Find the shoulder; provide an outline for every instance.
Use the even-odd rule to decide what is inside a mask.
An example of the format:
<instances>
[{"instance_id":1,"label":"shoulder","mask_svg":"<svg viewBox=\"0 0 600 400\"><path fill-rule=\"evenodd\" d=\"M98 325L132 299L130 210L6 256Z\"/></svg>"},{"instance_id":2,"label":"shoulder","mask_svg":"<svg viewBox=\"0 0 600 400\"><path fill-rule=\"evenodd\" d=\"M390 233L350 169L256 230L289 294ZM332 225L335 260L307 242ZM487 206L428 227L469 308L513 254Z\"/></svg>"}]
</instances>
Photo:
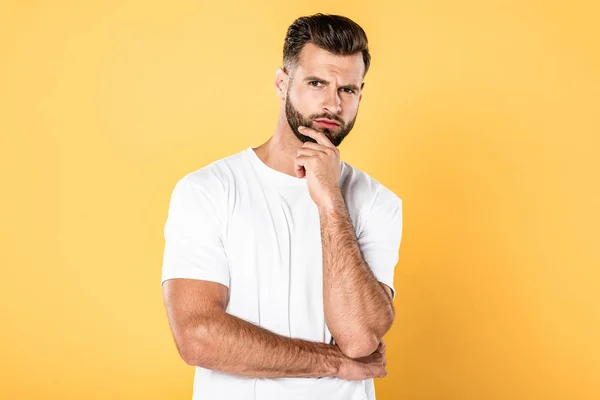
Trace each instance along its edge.
<instances>
[{"instance_id":1,"label":"shoulder","mask_svg":"<svg viewBox=\"0 0 600 400\"><path fill-rule=\"evenodd\" d=\"M396 206L400 207L402 202L401 198L390 189L367 173L345 162L342 162L342 171L340 180L340 184L346 200L361 208L365 207L369 209L379 204L385 204L389 206Z\"/></svg>"},{"instance_id":2,"label":"shoulder","mask_svg":"<svg viewBox=\"0 0 600 400\"><path fill-rule=\"evenodd\" d=\"M230 188L234 179L234 171L239 171L241 161L239 152L234 154L214 160L201 167L186 173L177 179L172 190L169 208L170 215L188 219L194 216L205 218L223 227L228 218L228 201Z\"/></svg>"},{"instance_id":3,"label":"shoulder","mask_svg":"<svg viewBox=\"0 0 600 400\"><path fill-rule=\"evenodd\" d=\"M231 183L234 179L235 172L239 167L243 161L243 150L236 153L211 161L207 164L197 169L188 172L177 180L176 186L184 186L192 190L201 190L212 194L225 193Z\"/></svg>"},{"instance_id":4,"label":"shoulder","mask_svg":"<svg viewBox=\"0 0 600 400\"><path fill-rule=\"evenodd\" d=\"M208 218L215 219L220 223L225 223L228 218L231 190L235 185L235 173L242 168L243 154L240 152L213 160L201 167L186 173L175 181L171 191L169 208L171 213L184 212L182 213L197 212L207 213Z\"/></svg>"}]
</instances>

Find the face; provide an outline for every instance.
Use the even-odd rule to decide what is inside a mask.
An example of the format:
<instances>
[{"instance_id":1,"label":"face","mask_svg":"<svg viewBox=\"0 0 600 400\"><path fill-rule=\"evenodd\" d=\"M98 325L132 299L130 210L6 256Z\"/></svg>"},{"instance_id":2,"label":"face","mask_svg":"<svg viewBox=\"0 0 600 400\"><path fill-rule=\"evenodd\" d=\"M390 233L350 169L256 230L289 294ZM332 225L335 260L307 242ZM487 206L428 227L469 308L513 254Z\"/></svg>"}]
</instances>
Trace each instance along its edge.
<instances>
[{"instance_id":1,"label":"face","mask_svg":"<svg viewBox=\"0 0 600 400\"><path fill-rule=\"evenodd\" d=\"M301 134L298 130L299 125L307 126L324 133L332 143L337 147L353 128L362 94L364 65L361 53L349 56L341 56L335 55L308 42L303 48L300 54L298 65L289 78L285 98L285 109L287 121L296 137L302 142L316 142L311 138ZM336 124L329 124L325 122L319 122L320 119L328 119Z\"/></svg>"}]
</instances>

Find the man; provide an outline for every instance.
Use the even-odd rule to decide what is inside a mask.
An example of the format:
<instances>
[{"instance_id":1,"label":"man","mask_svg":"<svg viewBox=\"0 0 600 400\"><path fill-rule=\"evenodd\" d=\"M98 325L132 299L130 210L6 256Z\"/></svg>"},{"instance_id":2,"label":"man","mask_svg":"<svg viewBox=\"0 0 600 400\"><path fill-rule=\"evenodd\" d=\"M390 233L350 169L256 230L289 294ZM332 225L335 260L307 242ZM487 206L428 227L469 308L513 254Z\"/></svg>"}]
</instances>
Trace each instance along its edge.
<instances>
[{"instance_id":1,"label":"man","mask_svg":"<svg viewBox=\"0 0 600 400\"><path fill-rule=\"evenodd\" d=\"M373 378L386 376L385 344L381 339L393 323L393 276L398 257L402 226L401 199L367 174L341 161L338 146L354 125L370 60L365 31L350 19L340 16L318 14L297 19L288 29L284 47L283 67L276 71L275 88L281 100L279 117L273 136L263 144L216 161L179 179L173 191L165 228L165 248L161 283L171 330L180 356L190 365L196 366L193 399L278 400L282 399L375 400Z\"/></svg>"}]
</instances>

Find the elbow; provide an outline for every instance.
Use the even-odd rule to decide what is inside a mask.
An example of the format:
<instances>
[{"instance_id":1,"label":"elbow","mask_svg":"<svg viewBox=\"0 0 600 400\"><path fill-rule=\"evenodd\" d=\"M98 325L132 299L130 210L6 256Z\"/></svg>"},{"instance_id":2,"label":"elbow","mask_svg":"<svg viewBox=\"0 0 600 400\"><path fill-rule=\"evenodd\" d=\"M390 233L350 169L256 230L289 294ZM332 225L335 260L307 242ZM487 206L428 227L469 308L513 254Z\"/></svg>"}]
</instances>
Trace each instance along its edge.
<instances>
[{"instance_id":1,"label":"elbow","mask_svg":"<svg viewBox=\"0 0 600 400\"><path fill-rule=\"evenodd\" d=\"M373 354L377 349L383 337L391 327L394 317L393 311L386 316L385 321L380 325L371 329L365 329L359 332L346 333L345 335L339 335L339 341L336 336L336 342L344 355L353 359L367 356Z\"/></svg>"},{"instance_id":2,"label":"elbow","mask_svg":"<svg viewBox=\"0 0 600 400\"><path fill-rule=\"evenodd\" d=\"M179 352L181 357L186 364L192 366L201 366L203 363L200 357L201 352L196 349L190 344L183 344L181 349Z\"/></svg>"},{"instance_id":3,"label":"elbow","mask_svg":"<svg viewBox=\"0 0 600 400\"><path fill-rule=\"evenodd\" d=\"M212 365L213 356L211 350L214 347L210 345L207 336L195 333L197 334L192 334L184 335L176 341L178 350L181 357L185 363L191 366L197 366L205 368L210 368ZM196 331L201 330L197 328Z\"/></svg>"},{"instance_id":4,"label":"elbow","mask_svg":"<svg viewBox=\"0 0 600 400\"><path fill-rule=\"evenodd\" d=\"M342 353L350 358L355 359L370 355L376 351L379 345L380 340L374 333L362 334L359 338L347 339L343 341L336 341Z\"/></svg>"},{"instance_id":5,"label":"elbow","mask_svg":"<svg viewBox=\"0 0 600 400\"><path fill-rule=\"evenodd\" d=\"M196 344L190 344L184 347L180 353L181 357L185 363L191 366L195 366L204 368L213 369L214 357L211 355L210 346L200 346Z\"/></svg>"}]
</instances>

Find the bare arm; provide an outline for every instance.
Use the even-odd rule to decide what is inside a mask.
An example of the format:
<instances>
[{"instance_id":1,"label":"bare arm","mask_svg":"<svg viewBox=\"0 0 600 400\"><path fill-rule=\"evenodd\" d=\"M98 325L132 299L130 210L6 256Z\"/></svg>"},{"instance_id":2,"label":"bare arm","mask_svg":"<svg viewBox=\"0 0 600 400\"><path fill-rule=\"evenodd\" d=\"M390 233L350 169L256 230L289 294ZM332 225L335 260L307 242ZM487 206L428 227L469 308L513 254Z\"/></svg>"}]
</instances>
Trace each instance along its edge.
<instances>
[{"instance_id":1,"label":"bare arm","mask_svg":"<svg viewBox=\"0 0 600 400\"><path fill-rule=\"evenodd\" d=\"M350 357L355 358L371 354L377 347L383 336L391 327L394 317L394 309L391 301L392 297L391 289L377 280L362 256L343 196L341 192L325 205L319 207L322 239L324 307L327 326L343 352Z\"/></svg>"},{"instance_id":2,"label":"bare arm","mask_svg":"<svg viewBox=\"0 0 600 400\"><path fill-rule=\"evenodd\" d=\"M342 353L337 345L331 345L290 338L279 335L225 312L228 294L228 288L220 283L190 279L170 279L163 283L163 293L169 321L178 350L182 358L190 365L198 366L235 375L262 378L291 377L313 377L336 376L345 379L362 379L385 376L385 358L376 352L372 357L364 360L351 360Z\"/></svg>"}]
</instances>

